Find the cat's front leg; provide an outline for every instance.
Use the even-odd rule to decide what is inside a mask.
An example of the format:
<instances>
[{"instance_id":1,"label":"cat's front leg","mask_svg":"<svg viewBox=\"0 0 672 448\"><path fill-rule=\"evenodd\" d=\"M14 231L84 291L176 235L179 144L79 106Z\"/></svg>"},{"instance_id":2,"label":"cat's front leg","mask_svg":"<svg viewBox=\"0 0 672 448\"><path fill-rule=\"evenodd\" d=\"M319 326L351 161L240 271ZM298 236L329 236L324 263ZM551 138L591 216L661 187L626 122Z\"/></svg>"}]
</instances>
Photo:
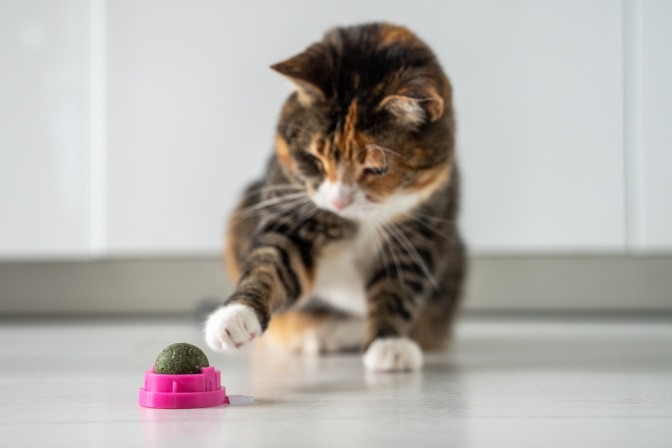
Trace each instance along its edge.
<instances>
[{"instance_id":1,"label":"cat's front leg","mask_svg":"<svg viewBox=\"0 0 672 448\"><path fill-rule=\"evenodd\" d=\"M366 368L371 371L386 372L414 371L422 368L423 362L423 353L417 342L408 337L413 311L409 310L412 305L409 300L409 305L405 305L401 295L397 293L387 293L383 292L369 298L369 309L367 319L367 336L369 343L363 360Z\"/></svg>"},{"instance_id":2,"label":"cat's front leg","mask_svg":"<svg viewBox=\"0 0 672 448\"><path fill-rule=\"evenodd\" d=\"M426 251L414 251L418 258L406 260L402 257L396 260L382 260L378 271L373 274L367 284L367 349L363 360L366 368L373 371L386 372L413 371L421 369L423 362L423 353L418 343L409 337L411 326L425 301L425 294L432 286L425 272L419 266L421 254L428 256ZM425 260L424 266L429 265Z\"/></svg>"},{"instance_id":3,"label":"cat's front leg","mask_svg":"<svg viewBox=\"0 0 672 448\"><path fill-rule=\"evenodd\" d=\"M308 286L312 264L311 246L303 240L287 236L289 232L280 225L271 223L256 236L242 268L242 273L235 291L226 301L223 306L210 315L205 326L205 341L213 350L220 351L239 348L262 334L266 329L271 318L271 313L289 307Z\"/></svg>"}]
</instances>

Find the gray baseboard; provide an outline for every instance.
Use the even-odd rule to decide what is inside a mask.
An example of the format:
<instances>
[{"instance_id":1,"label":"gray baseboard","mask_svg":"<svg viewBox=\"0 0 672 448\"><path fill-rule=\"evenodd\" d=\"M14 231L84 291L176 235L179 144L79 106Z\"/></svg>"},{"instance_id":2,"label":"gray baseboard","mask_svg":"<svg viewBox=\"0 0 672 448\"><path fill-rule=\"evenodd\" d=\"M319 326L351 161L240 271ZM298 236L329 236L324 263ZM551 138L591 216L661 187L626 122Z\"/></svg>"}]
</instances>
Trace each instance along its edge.
<instances>
[{"instance_id":1,"label":"gray baseboard","mask_svg":"<svg viewBox=\"0 0 672 448\"><path fill-rule=\"evenodd\" d=\"M0 263L0 316L47 315L178 314L193 313L205 303L222 300L232 290L220 261L214 258L193 259L119 260ZM475 256L470 261L470 272L463 308L470 311L601 311L620 312L639 311L651 313L672 311L672 257L590 256Z\"/></svg>"}]
</instances>

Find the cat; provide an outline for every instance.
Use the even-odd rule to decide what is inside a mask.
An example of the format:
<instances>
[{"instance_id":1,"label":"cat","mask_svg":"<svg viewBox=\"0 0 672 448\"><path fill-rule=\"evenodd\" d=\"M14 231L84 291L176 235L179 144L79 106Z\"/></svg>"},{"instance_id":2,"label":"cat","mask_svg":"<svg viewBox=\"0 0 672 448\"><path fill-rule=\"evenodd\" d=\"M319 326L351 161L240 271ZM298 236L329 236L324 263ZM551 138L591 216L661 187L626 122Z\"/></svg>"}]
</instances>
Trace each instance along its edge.
<instances>
[{"instance_id":1,"label":"cat","mask_svg":"<svg viewBox=\"0 0 672 448\"><path fill-rule=\"evenodd\" d=\"M407 28L386 23L373 23L332 29L302 53L270 67L292 81L296 88L283 105L275 134L275 148L263 178L250 186L230 219L226 262L237 285L234 293L205 322L206 343L216 351L239 348L264 333L293 348L311 352L364 349L364 367L374 371L405 371L421 369L424 349L440 348L446 339L460 298L465 270L465 248L458 231L459 174L455 154L455 129L451 85L430 48Z\"/></svg>"}]
</instances>

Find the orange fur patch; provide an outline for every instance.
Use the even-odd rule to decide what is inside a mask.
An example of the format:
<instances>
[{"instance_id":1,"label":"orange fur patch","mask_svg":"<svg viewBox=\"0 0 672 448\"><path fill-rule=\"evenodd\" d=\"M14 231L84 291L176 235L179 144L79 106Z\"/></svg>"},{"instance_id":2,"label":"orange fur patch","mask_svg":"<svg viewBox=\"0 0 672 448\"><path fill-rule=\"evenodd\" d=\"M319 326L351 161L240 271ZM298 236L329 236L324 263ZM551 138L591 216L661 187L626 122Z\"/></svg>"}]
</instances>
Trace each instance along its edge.
<instances>
[{"instance_id":1,"label":"orange fur patch","mask_svg":"<svg viewBox=\"0 0 672 448\"><path fill-rule=\"evenodd\" d=\"M440 97L433 85L429 85L427 88L428 98L427 96L425 107L429 115L430 121L434 122L438 120L443 114L445 109L444 102L443 98Z\"/></svg>"},{"instance_id":2,"label":"orange fur patch","mask_svg":"<svg viewBox=\"0 0 672 448\"><path fill-rule=\"evenodd\" d=\"M313 155L321 161L325 176L329 181L335 181L337 177L337 172L336 167L332 160L329 157L329 152L330 144L318 136L315 136L307 149L307 152Z\"/></svg>"},{"instance_id":3,"label":"orange fur patch","mask_svg":"<svg viewBox=\"0 0 672 448\"><path fill-rule=\"evenodd\" d=\"M385 197L390 195L396 191L403 179L403 175L396 173L390 173L375 179L371 183L371 189L375 191L376 194Z\"/></svg>"},{"instance_id":4,"label":"orange fur patch","mask_svg":"<svg viewBox=\"0 0 672 448\"><path fill-rule=\"evenodd\" d=\"M278 156L280 162L286 169L291 171L295 171L296 167L292 158L290 154L290 150L287 142L280 134L276 134L276 152Z\"/></svg>"},{"instance_id":5,"label":"orange fur patch","mask_svg":"<svg viewBox=\"0 0 672 448\"><path fill-rule=\"evenodd\" d=\"M279 314L273 316L266 331L265 330L263 340L289 349L295 347L297 341L304 332L317 328L329 318L328 316L318 316L301 312L296 310L288 310Z\"/></svg>"},{"instance_id":6,"label":"orange fur patch","mask_svg":"<svg viewBox=\"0 0 672 448\"><path fill-rule=\"evenodd\" d=\"M352 160L357 143L356 127L358 116L358 107L356 99L350 105L344 121L342 134L343 134L342 140L344 145L343 150L343 155L345 160Z\"/></svg>"},{"instance_id":7,"label":"orange fur patch","mask_svg":"<svg viewBox=\"0 0 672 448\"><path fill-rule=\"evenodd\" d=\"M452 170L452 164L444 164L436 166L438 167L431 168L420 173L408 188L410 191L418 191L425 190L430 194L437 188L449 180Z\"/></svg>"},{"instance_id":8,"label":"orange fur patch","mask_svg":"<svg viewBox=\"0 0 672 448\"><path fill-rule=\"evenodd\" d=\"M417 37L409 30L403 27L389 24L385 24L380 27L380 44L384 47L399 43L406 44L416 41Z\"/></svg>"},{"instance_id":9,"label":"orange fur patch","mask_svg":"<svg viewBox=\"0 0 672 448\"><path fill-rule=\"evenodd\" d=\"M383 150L375 147L371 147L366 149L361 153L360 161L365 167L386 168L388 163L387 158Z\"/></svg>"}]
</instances>

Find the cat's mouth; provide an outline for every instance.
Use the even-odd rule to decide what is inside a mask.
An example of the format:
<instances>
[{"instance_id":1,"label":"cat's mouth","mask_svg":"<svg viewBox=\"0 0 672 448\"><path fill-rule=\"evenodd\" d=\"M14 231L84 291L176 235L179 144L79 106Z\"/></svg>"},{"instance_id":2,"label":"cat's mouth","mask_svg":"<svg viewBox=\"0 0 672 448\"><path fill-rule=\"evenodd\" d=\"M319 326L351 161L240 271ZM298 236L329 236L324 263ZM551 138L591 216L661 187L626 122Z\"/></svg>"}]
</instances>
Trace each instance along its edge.
<instances>
[{"instance_id":1,"label":"cat's mouth","mask_svg":"<svg viewBox=\"0 0 672 448\"><path fill-rule=\"evenodd\" d=\"M337 203L322 201L315 197L311 197L313 201L318 208L331 212L341 217L352 220L365 220L375 209L375 204L362 204L352 201L345 203Z\"/></svg>"},{"instance_id":2,"label":"cat's mouth","mask_svg":"<svg viewBox=\"0 0 672 448\"><path fill-rule=\"evenodd\" d=\"M324 181L311 197L312 200L318 208L324 209L344 218L354 220L364 220L375 211L376 205L367 199L365 194L357 187L344 184L341 181L335 182Z\"/></svg>"},{"instance_id":3,"label":"cat's mouth","mask_svg":"<svg viewBox=\"0 0 672 448\"><path fill-rule=\"evenodd\" d=\"M372 216L375 212L375 205L371 204L352 204L340 209L335 209L329 210L334 213L344 218L352 220L361 221L365 220Z\"/></svg>"}]
</instances>

